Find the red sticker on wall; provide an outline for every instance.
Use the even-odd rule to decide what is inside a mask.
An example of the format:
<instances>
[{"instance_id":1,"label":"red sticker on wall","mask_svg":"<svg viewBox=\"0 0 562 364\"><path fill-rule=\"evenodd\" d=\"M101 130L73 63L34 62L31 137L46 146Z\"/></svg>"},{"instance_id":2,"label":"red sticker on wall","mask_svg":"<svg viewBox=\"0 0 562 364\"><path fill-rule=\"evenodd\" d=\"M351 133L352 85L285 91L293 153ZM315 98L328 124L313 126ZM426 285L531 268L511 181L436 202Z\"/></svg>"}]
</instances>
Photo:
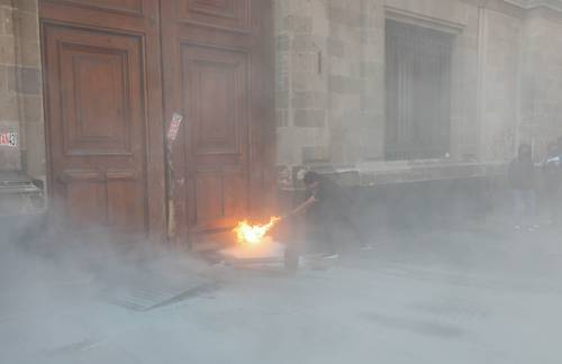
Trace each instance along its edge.
<instances>
[{"instance_id":1,"label":"red sticker on wall","mask_svg":"<svg viewBox=\"0 0 562 364\"><path fill-rule=\"evenodd\" d=\"M15 147L17 146L17 133L13 132L10 132L6 133L0 133L0 146L4 146Z\"/></svg>"}]
</instances>

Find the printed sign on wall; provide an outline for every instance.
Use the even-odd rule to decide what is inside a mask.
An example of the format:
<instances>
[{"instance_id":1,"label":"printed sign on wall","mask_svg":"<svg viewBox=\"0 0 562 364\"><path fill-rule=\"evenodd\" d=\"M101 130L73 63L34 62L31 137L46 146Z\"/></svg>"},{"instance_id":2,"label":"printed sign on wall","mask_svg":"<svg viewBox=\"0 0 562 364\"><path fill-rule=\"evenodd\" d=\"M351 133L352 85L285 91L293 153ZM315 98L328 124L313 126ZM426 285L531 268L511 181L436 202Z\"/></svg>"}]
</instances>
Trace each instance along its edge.
<instances>
[{"instance_id":1,"label":"printed sign on wall","mask_svg":"<svg viewBox=\"0 0 562 364\"><path fill-rule=\"evenodd\" d=\"M175 113L174 112L173 117L168 130L167 137L170 141L174 141L177 137L179 129L180 128L183 117L181 114Z\"/></svg>"},{"instance_id":2,"label":"printed sign on wall","mask_svg":"<svg viewBox=\"0 0 562 364\"><path fill-rule=\"evenodd\" d=\"M13 132L8 132L6 133L0 133L0 146L16 147L17 145L17 133Z\"/></svg>"}]
</instances>

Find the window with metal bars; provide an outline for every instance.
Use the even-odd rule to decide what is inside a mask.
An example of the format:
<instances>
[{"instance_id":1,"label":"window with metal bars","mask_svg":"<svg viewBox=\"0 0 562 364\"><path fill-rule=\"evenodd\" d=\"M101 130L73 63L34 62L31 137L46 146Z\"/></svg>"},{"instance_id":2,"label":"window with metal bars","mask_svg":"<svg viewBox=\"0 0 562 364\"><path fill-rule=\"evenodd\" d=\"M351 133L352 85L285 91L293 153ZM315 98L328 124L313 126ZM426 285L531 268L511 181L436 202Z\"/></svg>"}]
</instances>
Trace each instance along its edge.
<instances>
[{"instance_id":1,"label":"window with metal bars","mask_svg":"<svg viewBox=\"0 0 562 364\"><path fill-rule=\"evenodd\" d=\"M397 160L443 158L449 151L450 146L451 112L451 58L454 35L441 31L391 20L386 21L386 79L387 113L385 148L386 160Z\"/></svg>"}]
</instances>

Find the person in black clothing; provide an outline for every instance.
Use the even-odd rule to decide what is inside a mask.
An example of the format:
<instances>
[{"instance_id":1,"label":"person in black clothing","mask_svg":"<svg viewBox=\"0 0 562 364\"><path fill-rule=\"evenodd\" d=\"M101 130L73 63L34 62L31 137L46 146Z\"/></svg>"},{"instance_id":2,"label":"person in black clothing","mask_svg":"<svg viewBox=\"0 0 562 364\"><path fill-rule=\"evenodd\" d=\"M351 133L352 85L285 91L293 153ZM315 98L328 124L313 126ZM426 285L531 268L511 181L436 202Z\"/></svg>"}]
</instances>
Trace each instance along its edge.
<instances>
[{"instance_id":1,"label":"person in black clothing","mask_svg":"<svg viewBox=\"0 0 562 364\"><path fill-rule=\"evenodd\" d=\"M307 230L307 234L313 241L321 246L325 258L338 258L339 247L336 241L336 232L341 229L351 232L364 249L370 248L363 234L350 217L350 202L343 190L338 184L326 177L314 172L307 172L304 177L304 183L306 187L306 201L292 211L289 215L298 215L302 213L306 213Z\"/></svg>"},{"instance_id":2,"label":"person in black clothing","mask_svg":"<svg viewBox=\"0 0 562 364\"><path fill-rule=\"evenodd\" d=\"M535 177L535 167L532 158L532 150L529 145L523 144L519 147L517 157L510 164L508 173L509 181L512 190L514 203L515 227L518 230L524 227L530 231L539 228L532 222L535 217L536 196L535 187L536 182Z\"/></svg>"}]
</instances>

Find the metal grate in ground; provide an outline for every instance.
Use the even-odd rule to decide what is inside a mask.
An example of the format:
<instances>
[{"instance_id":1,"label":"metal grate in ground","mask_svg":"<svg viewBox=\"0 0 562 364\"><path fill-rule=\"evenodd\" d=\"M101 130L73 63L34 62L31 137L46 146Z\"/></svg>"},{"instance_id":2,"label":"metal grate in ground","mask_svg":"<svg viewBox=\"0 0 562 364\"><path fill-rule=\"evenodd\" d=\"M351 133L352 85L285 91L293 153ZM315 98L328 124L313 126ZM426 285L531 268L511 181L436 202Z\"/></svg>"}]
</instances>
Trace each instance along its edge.
<instances>
[{"instance_id":1,"label":"metal grate in ground","mask_svg":"<svg viewBox=\"0 0 562 364\"><path fill-rule=\"evenodd\" d=\"M184 300L195 297L203 293L215 290L218 286L217 282L205 277L193 276L186 275L174 276L156 273L150 274L142 274L134 279L123 280L118 282L114 282L103 290L102 297L105 301L122 307L137 311L146 311L183 301Z\"/></svg>"}]
</instances>

